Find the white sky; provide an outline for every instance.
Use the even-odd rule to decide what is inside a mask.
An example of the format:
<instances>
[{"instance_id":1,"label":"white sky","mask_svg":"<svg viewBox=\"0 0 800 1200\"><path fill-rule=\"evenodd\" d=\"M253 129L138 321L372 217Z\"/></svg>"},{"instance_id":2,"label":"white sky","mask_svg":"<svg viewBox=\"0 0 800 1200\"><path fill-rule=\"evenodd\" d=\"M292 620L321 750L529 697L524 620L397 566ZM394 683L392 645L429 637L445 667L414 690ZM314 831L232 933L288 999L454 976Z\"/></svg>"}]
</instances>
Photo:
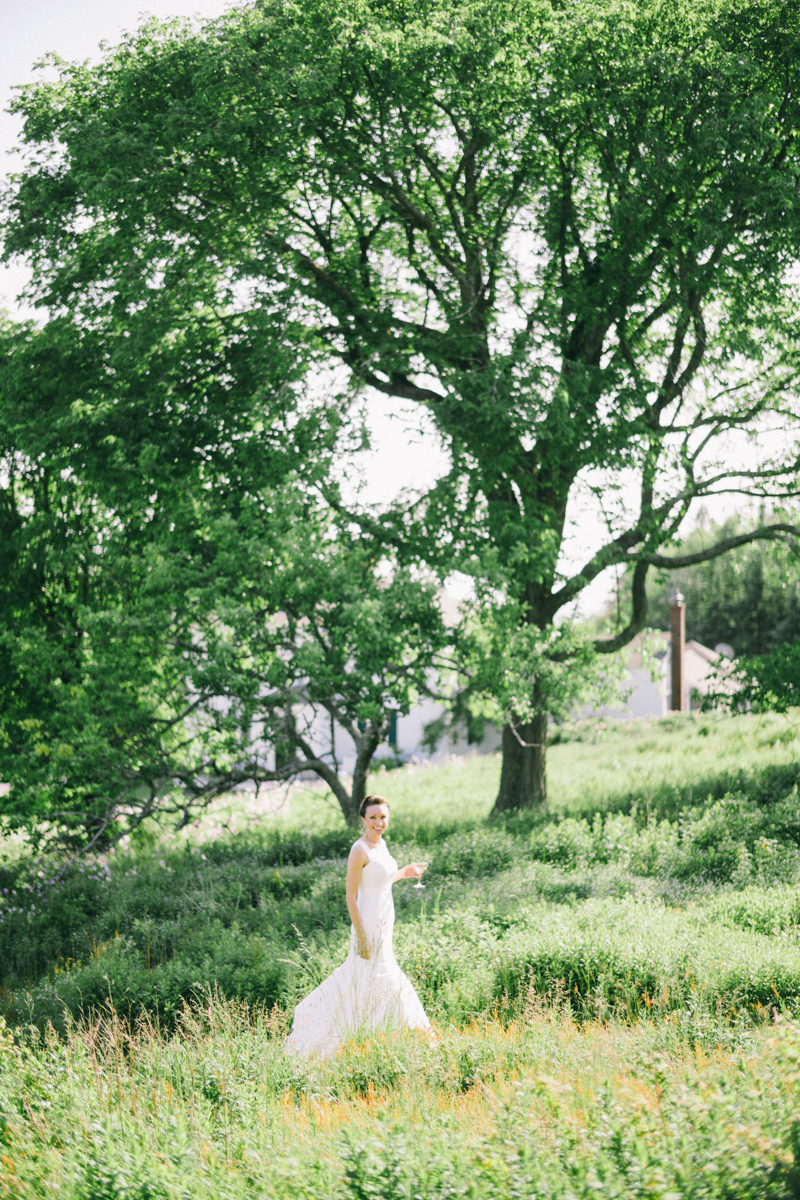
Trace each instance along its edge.
<instances>
[{"instance_id":1,"label":"white sky","mask_svg":"<svg viewBox=\"0 0 800 1200\"><path fill-rule=\"evenodd\" d=\"M198 16L205 19L219 16L230 6L223 0L152 0L144 5L139 0L0 0L0 110L0 174L15 170L15 157L8 153L19 140L21 123L5 111L11 100L14 86L42 77L32 65L51 50L66 60L98 60L100 42L117 43L123 31L134 29L144 17ZM392 500L402 488L423 488L446 467L447 459L433 437L412 432L419 420L412 406L382 397L370 398L370 419L374 450L362 457L363 499L376 503ZM587 508L579 512L576 505L576 525L565 558L565 566L579 567L604 534L598 515ZM35 315L16 299L28 280L24 266L0 267L0 306L23 317ZM581 610L585 617L603 607L613 582L613 575L607 572L582 594ZM706 507L717 518L736 507L734 502L723 501ZM463 593L463 582L453 581L453 591Z\"/></svg>"}]
</instances>

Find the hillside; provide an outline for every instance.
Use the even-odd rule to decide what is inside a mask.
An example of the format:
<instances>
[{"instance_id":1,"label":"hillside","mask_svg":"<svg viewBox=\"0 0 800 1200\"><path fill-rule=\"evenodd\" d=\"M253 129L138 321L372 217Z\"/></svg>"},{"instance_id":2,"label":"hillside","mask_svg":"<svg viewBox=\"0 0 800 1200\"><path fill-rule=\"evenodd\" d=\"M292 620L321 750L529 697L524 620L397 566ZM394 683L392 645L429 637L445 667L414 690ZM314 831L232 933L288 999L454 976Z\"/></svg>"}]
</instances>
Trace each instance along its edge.
<instances>
[{"instance_id":1,"label":"hillside","mask_svg":"<svg viewBox=\"0 0 800 1200\"><path fill-rule=\"evenodd\" d=\"M0 1001L9 1032L0 1046L0 1141L4 1147L1 1195L128 1196L435 1196L590 1195L795 1195L794 1134L800 1006L800 723L793 717L673 718L654 723L585 724L556 732L549 759L549 814L486 825L500 766L492 757L380 773L373 786L393 804L389 844L397 860L430 859L426 891L396 884L397 953L440 1033L435 1048L398 1034L353 1045L329 1065L290 1063L281 1048L293 1004L344 958L349 928L343 897L344 858L352 838L324 793L315 787L229 800L178 837L144 829L136 843L86 865L57 887L27 867L14 840L6 837L0 909ZM689 1183L702 1162L708 1191Z\"/></svg>"}]
</instances>

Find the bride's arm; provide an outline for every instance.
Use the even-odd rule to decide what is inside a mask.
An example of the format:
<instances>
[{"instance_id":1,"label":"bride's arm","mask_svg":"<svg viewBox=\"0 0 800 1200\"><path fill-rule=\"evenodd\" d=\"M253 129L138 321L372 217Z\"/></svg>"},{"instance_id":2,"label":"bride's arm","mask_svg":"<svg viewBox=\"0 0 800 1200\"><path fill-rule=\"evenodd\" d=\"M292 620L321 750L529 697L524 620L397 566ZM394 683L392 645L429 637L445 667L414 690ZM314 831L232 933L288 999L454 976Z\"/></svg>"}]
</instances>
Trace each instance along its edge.
<instances>
[{"instance_id":1,"label":"bride's arm","mask_svg":"<svg viewBox=\"0 0 800 1200\"><path fill-rule=\"evenodd\" d=\"M348 911L356 934L359 955L365 959L369 959L370 955L369 946L356 899L364 866L368 861L368 857L363 847L356 843L351 848L348 860L346 884L346 899Z\"/></svg>"}]
</instances>

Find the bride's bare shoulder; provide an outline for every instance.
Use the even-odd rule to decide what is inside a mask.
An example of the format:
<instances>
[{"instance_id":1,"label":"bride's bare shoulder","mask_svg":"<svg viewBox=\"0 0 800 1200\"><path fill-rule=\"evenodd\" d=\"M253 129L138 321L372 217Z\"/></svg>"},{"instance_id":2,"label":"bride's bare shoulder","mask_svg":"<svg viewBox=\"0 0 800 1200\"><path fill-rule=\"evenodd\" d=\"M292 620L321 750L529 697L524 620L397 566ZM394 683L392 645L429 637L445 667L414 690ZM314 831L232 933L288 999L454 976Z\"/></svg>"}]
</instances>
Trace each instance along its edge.
<instances>
[{"instance_id":1,"label":"bride's bare shoulder","mask_svg":"<svg viewBox=\"0 0 800 1200\"><path fill-rule=\"evenodd\" d=\"M369 856L363 839L359 838L352 844L349 854L349 861L361 861L365 862L369 861Z\"/></svg>"}]
</instances>

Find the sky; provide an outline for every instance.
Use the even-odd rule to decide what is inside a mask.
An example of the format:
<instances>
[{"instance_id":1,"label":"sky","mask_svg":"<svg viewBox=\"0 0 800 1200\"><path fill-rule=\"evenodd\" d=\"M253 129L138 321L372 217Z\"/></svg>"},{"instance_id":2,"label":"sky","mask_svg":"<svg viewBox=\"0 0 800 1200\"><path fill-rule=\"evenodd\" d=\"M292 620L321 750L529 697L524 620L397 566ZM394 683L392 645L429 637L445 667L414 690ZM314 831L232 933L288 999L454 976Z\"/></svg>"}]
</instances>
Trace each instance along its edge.
<instances>
[{"instance_id":1,"label":"sky","mask_svg":"<svg viewBox=\"0 0 800 1200\"><path fill-rule=\"evenodd\" d=\"M42 77L42 73L33 69L34 63L52 51L67 60L99 60L101 42L117 43L124 31L135 29L148 14L164 19L175 16L213 19L230 7L224 0L152 0L144 5L138 0L0 0L0 131L0 175L14 170L15 156L9 153L20 139L21 121L5 111L12 99L14 86ZM373 395L368 400L373 450L363 455L353 478L361 481L360 499L373 503L384 503L394 499L402 489L422 489L446 469L448 459L431 432L418 432L419 417L411 405ZM574 527L563 565L577 569L604 534L598 511L579 501L574 507ZM37 316L18 297L28 278L24 266L0 267L0 307L20 316ZM607 572L586 589L580 605L583 617L604 608L613 584L613 574ZM713 517L723 517L734 507L730 501L707 505ZM463 594L467 588L464 580L452 580L449 590Z\"/></svg>"}]
</instances>

